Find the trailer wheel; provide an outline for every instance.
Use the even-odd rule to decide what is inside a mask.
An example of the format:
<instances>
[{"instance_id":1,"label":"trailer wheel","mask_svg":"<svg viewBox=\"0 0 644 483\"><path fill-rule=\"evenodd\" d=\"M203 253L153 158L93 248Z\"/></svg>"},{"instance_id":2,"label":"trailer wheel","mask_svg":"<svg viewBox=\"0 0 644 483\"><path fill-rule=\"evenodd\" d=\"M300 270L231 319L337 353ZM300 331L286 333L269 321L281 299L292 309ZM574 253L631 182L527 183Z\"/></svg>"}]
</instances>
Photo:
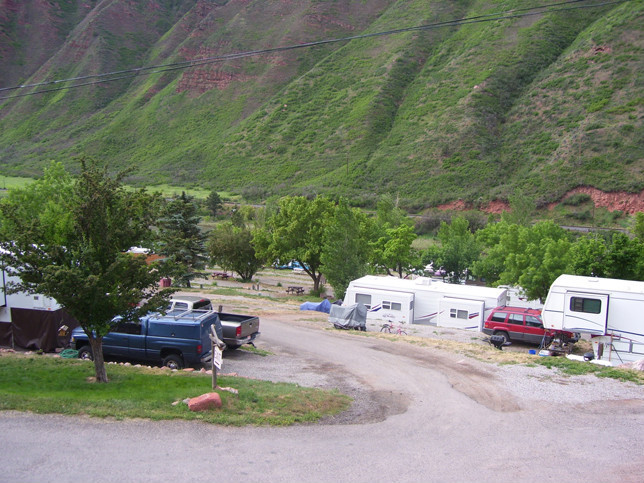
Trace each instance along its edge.
<instances>
[{"instance_id":1,"label":"trailer wheel","mask_svg":"<svg viewBox=\"0 0 644 483\"><path fill-rule=\"evenodd\" d=\"M81 347L78 351L78 357L83 360L89 360L93 361L93 354L90 346L86 345Z\"/></svg>"},{"instance_id":2,"label":"trailer wheel","mask_svg":"<svg viewBox=\"0 0 644 483\"><path fill-rule=\"evenodd\" d=\"M176 354L170 354L163 359L163 366L167 367L173 370L180 370L184 368L184 363L182 357Z\"/></svg>"}]
</instances>

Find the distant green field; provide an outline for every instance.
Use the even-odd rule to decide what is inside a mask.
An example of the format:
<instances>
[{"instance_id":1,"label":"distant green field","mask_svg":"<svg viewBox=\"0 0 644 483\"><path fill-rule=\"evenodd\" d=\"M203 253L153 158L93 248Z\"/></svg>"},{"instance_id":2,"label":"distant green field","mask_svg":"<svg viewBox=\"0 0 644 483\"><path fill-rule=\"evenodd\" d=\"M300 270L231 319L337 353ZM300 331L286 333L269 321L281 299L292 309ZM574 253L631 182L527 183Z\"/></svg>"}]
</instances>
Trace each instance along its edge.
<instances>
[{"instance_id":1,"label":"distant green field","mask_svg":"<svg viewBox=\"0 0 644 483\"><path fill-rule=\"evenodd\" d=\"M0 189L6 190L7 189L23 187L34 180L31 178L4 176L0 175Z\"/></svg>"},{"instance_id":2,"label":"distant green field","mask_svg":"<svg viewBox=\"0 0 644 483\"><path fill-rule=\"evenodd\" d=\"M153 192L160 192L163 196L168 197L172 197L176 195L179 195L183 192L190 196L197 198L206 198L210 193L210 191L203 188L189 188L178 186L173 186L166 184L159 184L157 185L147 186L148 191Z\"/></svg>"},{"instance_id":3,"label":"distant green field","mask_svg":"<svg viewBox=\"0 0 644 483\"><path fill-rule=\"evenodd\" d=\"M204 199L210 194L210 190L202 188L190 188L179 186L174 186L167 184L159 184L146 187L149 192L159 192L165 197L170 197L181 194L182 192L199 199ZM0 197L5 195L7 190L15 188L21 188L34 181L34 178L29 178L5 176L0 175ZM220 190L219 194L224 199L234 200L239 198L239 195L234 195L228 192L221 192Z\"/></svg>"}]
</instances>

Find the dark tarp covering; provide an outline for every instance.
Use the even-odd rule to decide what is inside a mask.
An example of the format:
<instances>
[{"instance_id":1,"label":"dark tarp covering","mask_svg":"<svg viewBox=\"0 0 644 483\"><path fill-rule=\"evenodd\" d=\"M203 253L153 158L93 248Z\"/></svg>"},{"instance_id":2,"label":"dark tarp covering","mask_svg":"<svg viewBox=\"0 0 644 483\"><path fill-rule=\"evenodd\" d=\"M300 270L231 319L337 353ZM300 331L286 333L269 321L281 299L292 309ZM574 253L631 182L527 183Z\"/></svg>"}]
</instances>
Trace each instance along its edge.
<instances>
[{"instance_id":1,"label":"dark tarp covering","mask_svg":"<svg viewBox=\"0 0 644 483\"><path fill-rule=\"evenodd\" d=\"M335 305L331 306L329 320L336 328L343 329L355 329L366 330L366 326L367 310L365 305L360 303L349 306L341 306Z\"/></svg>"},{"instance_id":2,"label":"dark tarp covering","mask_svg":"<svg viewBox=\"0 0 644 483\"><path fill-rule=\"evenodd\" d=\"M331 307L331 303L325 298L321 303L309 302L305 302L300 305L300 310L306 310L317 311L327 313L329 313Z\"/></svg>"},{"instance_id":3,"label":"dark tarp covering","mask_svg":"<svg viewBox=\"0 0 644 483\"><path fill-rule=\"evenodd\" d=\"M8 336L13 338L13 346L34 350L42 350L46 352L52 352L58 347L62 347L65 342L69 340L69 336L59 338L59 330L61 326L65 325L70 329L67 331L69 335L72 329L80 325L77 321L62 309L54 311L15 308L11 308L11 334ZM10 341L7 345L12 345Z\"/></svg>"},{"instance_id":4,"label":"dark tarp covering","mask_svg":"<svg viewBox=\"0 0 644 483\"><path fill-rule=\"evenodd\" d=\"M11 322L0 322L0 346L11 346L12 344L11 339L12 341L11 334Z\"/></svg>"}]
</instances>

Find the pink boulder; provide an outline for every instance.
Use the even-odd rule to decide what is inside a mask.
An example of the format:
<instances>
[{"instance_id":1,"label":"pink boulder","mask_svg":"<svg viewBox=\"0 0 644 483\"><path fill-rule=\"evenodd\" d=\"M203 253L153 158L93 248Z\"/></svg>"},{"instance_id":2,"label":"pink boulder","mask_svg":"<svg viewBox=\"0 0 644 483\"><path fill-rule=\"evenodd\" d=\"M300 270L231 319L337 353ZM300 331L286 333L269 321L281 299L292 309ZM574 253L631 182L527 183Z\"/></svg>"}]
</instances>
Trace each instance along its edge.
<instances>
[{"instance_id":1,"label":"pink boulder","mask_svg":"<svg viewBox=\"0 0 644 483\"><path fill-rule=\"evenodd\" d=\"M195 412L200 411L204 411L212 409L220 408L222 406L222 402L219 393L209 393L193 398L189 399L188 404L190 410Z\"/></svg>"}]
</instances>

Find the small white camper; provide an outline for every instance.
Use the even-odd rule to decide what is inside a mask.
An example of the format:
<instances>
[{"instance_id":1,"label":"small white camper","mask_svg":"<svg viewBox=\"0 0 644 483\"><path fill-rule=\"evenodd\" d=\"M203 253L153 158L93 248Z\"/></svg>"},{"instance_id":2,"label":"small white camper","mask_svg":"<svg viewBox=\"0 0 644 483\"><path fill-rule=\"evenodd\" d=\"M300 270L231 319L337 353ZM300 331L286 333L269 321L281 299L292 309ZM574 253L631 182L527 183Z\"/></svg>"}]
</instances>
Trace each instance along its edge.
<instances>
[{"instance_id":1,"label":"small white camper","mask_svg":"<svg viewBox=\"0 0 644 483\"><path fill-rule=\"evenodd\" d=\"M560 275L552 285L543 308L542 317L545 328L590 334L592 338L593 347L596 360L609 362L614 365L644 359L644 282L568 275Z\"/></svg>"},{"instance_id":2,"label":"small white camper","mask_svg":"<svg viewBox=\"0 0 644 483\"><path fill-rule=\"evenodd\" d=\"M505 305L507 291L503 289L436 282L428 278L421 277L414 280L377 276L366 276L350 282L343 305L352 305L360 302L368 308L367 319L378 320L407 324L417 324L434 325L464 329L481 330L486 317L493 308Z\"/></svg>"}]
</instances>

